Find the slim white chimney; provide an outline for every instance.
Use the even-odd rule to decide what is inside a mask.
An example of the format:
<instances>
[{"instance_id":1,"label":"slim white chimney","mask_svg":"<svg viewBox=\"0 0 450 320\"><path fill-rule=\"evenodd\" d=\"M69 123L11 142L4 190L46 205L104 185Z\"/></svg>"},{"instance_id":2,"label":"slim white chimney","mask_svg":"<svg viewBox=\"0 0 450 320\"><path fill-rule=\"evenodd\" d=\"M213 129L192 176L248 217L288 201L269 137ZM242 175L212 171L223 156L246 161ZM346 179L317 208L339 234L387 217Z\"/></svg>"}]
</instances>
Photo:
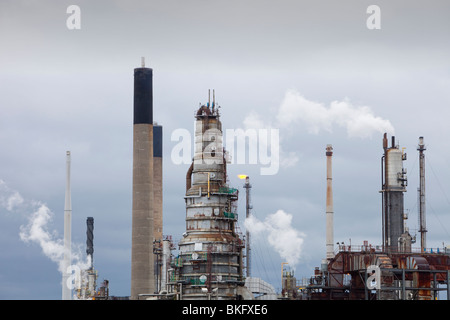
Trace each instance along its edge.
<instances>
[{"instance_id":1,"label":"slim white chimney","mask_svg":"<svg viewBox=\"0 0 450 320\"><path fill-rule=\"evenodd\" d=\"M64 258L63 262L62 279L62 300L72 300L72 292L71 288L67 283L70 275L67 271L71 264L71 216L72 212L71 201L70 178L70 168L71 160L70 151L67 151L66 156L66 185L65 196L64 219Z\"/></svg>"},{"instance_id":2,"label":"slim white chimney","mask_svg":"<svg viewBox=\"0 0 450 320\"><path fill-rule=\"evenodd\" d=\"M327 182L326 205L326 257L328 261L334 258L334 241L333 228L334 230L333 223L333 202L332 179L332 157L333 151L332 145L328 144L326 148L327 164Z\"/></svg>"}]
</instances>

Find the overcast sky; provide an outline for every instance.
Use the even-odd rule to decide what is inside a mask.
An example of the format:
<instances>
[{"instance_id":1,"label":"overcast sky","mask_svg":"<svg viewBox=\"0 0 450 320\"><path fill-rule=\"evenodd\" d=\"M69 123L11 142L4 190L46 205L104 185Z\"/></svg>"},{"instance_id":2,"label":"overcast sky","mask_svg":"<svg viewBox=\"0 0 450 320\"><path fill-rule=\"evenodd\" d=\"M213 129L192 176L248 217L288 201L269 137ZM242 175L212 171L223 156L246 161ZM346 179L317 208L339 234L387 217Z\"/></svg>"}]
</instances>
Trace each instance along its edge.
<instances>
[{"instance_id":1,"label":"overcast sky","mask_svg":"<svg viewBox=\"0 0 450 320\"><path fill-rule=\"evenodd\" d=\"M428 247L450 245L450 126L450 45L448 39L450 26L448 1L335 1L263 0L231 1L177 0L155 1L40 1L2 0L0 6L0 299L61 299L61 278L57 263L46 256L38 242L21 237L33 215L45 204L49 217L44 226L50 239L56 241L63 239L63 222L66 150L72 151L72 240L85 253L86 217L94 217L94 264L100 280L109 279L111 295L126 296L130 294L133 71L143 55L154 72L154 120L164 127L164 233L178 240L185 229L185 177L189 164L175 164L170 154L178 141L171 141L171 134L177 129L193 130L194 111L208 99L208 89L214 89L225 129L279 129L280 147L280 168L274 175L261 175L262 164L230 164L229 170L230 185L240 189L240 228L245 233L244 181L237 179L237 174L249 174L252 185L253 215L263 223L281 209L292 233L298 258L292 266L298 278L309 277L325 256L325 238L326 144L334 145L333 172L335 241L358 245L367 240L374 245L381 243L380 162L383 130L392 131L407 154L408 190L405 196L405 207L410 216L407 223L413 236L417 232L418 138L424 135L426 146ZM254 235L252 273L279 289L281 264L285 260L266 237ZM67 7L77 4L81 10L81 29L70 30L67 26ZM380 29L369 29L367 8L375 3L380 9Z\"/></svg>"}]
</instances>

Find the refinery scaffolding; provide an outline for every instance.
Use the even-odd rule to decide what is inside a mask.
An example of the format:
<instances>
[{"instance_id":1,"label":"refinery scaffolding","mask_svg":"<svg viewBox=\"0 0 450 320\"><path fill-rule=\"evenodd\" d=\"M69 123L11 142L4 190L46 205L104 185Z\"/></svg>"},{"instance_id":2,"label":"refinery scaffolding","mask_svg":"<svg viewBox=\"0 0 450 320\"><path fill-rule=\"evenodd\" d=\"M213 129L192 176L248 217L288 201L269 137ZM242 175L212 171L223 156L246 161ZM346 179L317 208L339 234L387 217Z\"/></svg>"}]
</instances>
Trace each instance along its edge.
<instances>
[{"instance_id":1,"label":"refinery scaffolding","mask_svg":"<svg viewBox=\"0 0 450 320\"><path fill-rule=\"evenodd\" d=\"M243 249L245 245L237 230L238 215L237 210L238 190L230 187L227 182L227 164L222 141L222 126L218 109L213 96L212 104L210 98L207 104L200 106L195 115L196 120L195 139L195 153L193 161L186 175L186 231L179 243L179 255L175 260L173 273L176 277L180 288L179 299L217 299L222 300L252 298L251 294L244 285L243 268Z\"/></svg>"}]
</instances>

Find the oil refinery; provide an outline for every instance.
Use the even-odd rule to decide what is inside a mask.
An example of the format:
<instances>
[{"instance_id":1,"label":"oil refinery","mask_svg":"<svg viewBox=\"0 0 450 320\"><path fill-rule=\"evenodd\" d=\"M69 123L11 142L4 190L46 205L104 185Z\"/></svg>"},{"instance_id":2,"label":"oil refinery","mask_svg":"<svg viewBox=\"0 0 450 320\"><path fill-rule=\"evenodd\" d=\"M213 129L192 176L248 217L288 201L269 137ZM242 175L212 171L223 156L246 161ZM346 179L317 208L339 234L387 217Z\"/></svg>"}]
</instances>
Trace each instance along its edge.
<instances>
[{"instance_id":1,"label":"oil refinery","mask_svg":"<svg viewBox=\"0 0 450 320\"><path fill-rule=\"evenodd\" d=\"M294 273L281 267L281 293L276 293L272 285L251 275L251 233L242 234L238 226L239 211L238 207L239 189L231 185L227 172L228 156L223 144L223 128L214 90L209 92L208 102L193 109L195 123L194 156L185 176L178 180L186 185L184 197L185 207L185 233L176 236L182 240L175 244L171 236L164 233L163 206L163 128L153 120L153 70L142 61L141 67L134 69L133 163L132 196L131 296L126 299L137 300L406 300L436 300L440 291L450 300L450 247L430 251L426 244L427 234L425 204L425 149L424 138L420 137L418 142L420 185L419 191L420 239L410 234L404 207L404 197L408 184L406 170L403 165L407 155L393 136L389 138L386 133L382 138L382 150L379 167L381 184L379 194L382 202L380 215L382 222L381 243L371 244L366 241L359 245L345 245L334 238L334 218L336 213L333 204L333 186L332 161L335 150L331 144L325 145L326 188L324 250L325 256L318 267L311 271L312 276L297 278ZM111 299L108 294L108 281L104 281L97 290L97 273L93 264L93 217L87 219L87 254L91 263L84 273L83 280L74 294L79 299ZM66 222L65 235L70 242L70 152L67 156ZM246 201L245 218L249 217L251 207L251 185L248 176L243 176ZM67 299L69 293L64 289L65 277L63 283L63 299Z\"/></svg>"},{"instance_id":2,"label":"oil refinery","mask_svg":"<svg viewBox=\"0 0 450 320\"><path fill-rule=\"evenodd\" d=\"M382 244L369 244L367 241L360 245L347 245L337 243L337 251L332 257L327 254L327 258L320 266L315 269L314 275L304 284L288 287L291 291L291 296L295 294L299 299L327 300L435 300L439 291L444 291L447 295L447 300L450 295L448 281L450 273L450 247L433 250L427 249L425 242L425 219L424 204L425 187L424 164L425 158L423 153L425 149L423 136L419 138L418 148L420 155L420 223L421 241L419 249L412 246L417 240L410 235L406 222L407 217L404 211L404 194L407 184L406 171L402 165L407 156L396 142L395 137L391 137L391 146L388 145L387 135L385 133L382 142L384 152L381 158L382 229ZM285 277L287 281L294 276L287 273ZM327 235L330 227L327 219ZM327 157L331 157L327 147Z\"/></svg>"}]
</instances>

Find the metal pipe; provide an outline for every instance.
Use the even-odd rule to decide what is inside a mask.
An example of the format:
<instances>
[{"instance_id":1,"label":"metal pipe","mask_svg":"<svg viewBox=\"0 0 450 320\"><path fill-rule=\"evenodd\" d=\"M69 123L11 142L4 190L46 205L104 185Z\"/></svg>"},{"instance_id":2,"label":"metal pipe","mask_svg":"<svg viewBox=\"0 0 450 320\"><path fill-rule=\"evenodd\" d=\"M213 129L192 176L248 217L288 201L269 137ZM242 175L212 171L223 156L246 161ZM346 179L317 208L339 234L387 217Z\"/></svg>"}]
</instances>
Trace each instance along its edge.
<instances>
[{"instance_id":1,"label":"metal pipe","mask_svg":"<svg viewBox=\"0 0 450 320\"><path fill-rule=\"evenodd\" d=\"M447 300L450 300L450 270L447 270Z\"/></svg>"},{"instance_id":2,"label":"metal pipe","mask_svg":"<svg viewBox=\"0 0 450 320\"><path fill-rule=\"evenodd\" d=\"M246 276L249 277L251 276L251 249L250 234L248 230L246 230ZM250 200L250 190L252 186L251 185L249 181L249 176L245 176L245 182L244 187L246 190L246 218L248 219L250 216L250 211L251 207Z\"/></svg>"},{"instance_id":3,"label":"metal pipe","mask_svg":"<svg viewBox=\"0 0 450 320\"><path fill-rule=\"evenodd\" d=\"M383 140L383 149L386 151L388 147L387 137L387 133L384 133Z\"/></svg>"},{"instance_id":4,"label":"metal pipe","mask_svg":"<svg viewBox=\"0 0 450 320\"><path fill-rule=\"evenodd\" d=\"M437 286L436 281L436 273L434 273L433 276L433 288L434 290L432 291L434 300L438 299L437 298L437 294L436 287Z\"/></svg>"},{"instance_id":5,"label":"metal pipe","mask_svg":"<svg viewBox=\"0 0 450 320\"><path fill-rule=\"evenodd\" d=\"M90 268L93 269L93 256L94 250L93 241L94 237L93 233L94 227L94 218L92 217L88 217L86 221L87 227L86 236L87 234L86 247L86 252L90 260Z\"/></svg>"},{"instance_id":6,"label":"metal pipe","mask_svg":"<svg viewBox=\"0 0 450 320\"><path fill-rule=\"evenodd\" d=\"M406 300L406 277L405 273L406 273L405 269L402 269L402 300Z\"/></svg>"},{"instance_id":7,"label":"metal pipe","mask_svg":"<svg viewBox=\"0 0 450 320\"><path fill-rule=\"evenodd\" d=\"M385 156L384 154L381 158L381 182L382 190L380 191L382 195L382 239L383 251L387 250L386 249L386 231L385 229L386 219L385 215L387 211L386 209L385 192L384 171Z\"/></svg>"},{"instance_id":8,"label":"metal pipe","mask_svg":"<svg viewBox=\"0 0 450 320\"><path fill-rule=\"evenodd\" d=\"M365 292L365 300L369 300L368 294L367 281L368 277L367 276L367 272L368 271L364 272L364 282L366 285L364 286Z\"/></svg>"},{"instance_id":9,"label":"metal pipe","mask_svg":"<svg viewBox=\"0 0 450 320\"><path fill-rule=\"evenodd\" d=\"M65 196L64 219L64 254L63 267L62 274L63 272L62 291L62 300L72 300L72 291L68 284L69 276L68 269L71 264L71 217L72 213L71 198L70 177L71 155L70 151L66 151L66 185Z\"/></svg>"},{"instance_id":10,"label":"metal pipe","mask_svg":"<svg viewBox=\"0 0 450 320\"><path fill-rule=\"evenodd\" d=\"M170 244L169 240L165 239L164 241L163 239L162 263L161 282L161 290L167 290L166 285L167 287L167 267L169 262L170 256Z\"/></svg>"},{"instance_id":11,"label":"metal pipe","mask_svg":"<svg viewBox=\"0 0 450 320\"><path fill-rule=\"evenodd\" d=\"M186 192L191 188L192 180L192 174L194 166L194 162L192 162L191 165L188 170L186 176Z\"/></svg>"},{"instance_id":12,"label":"metal pipe","mask_svg":"<svg viewBox=\"0 0 450 320\"><path fill-rule=\"evenodd\" d=\"M420 227L419 231L421 235L421 252L424 252L426 248L426 222L425 199L425 157L424 152L426 149L424 144L423 137L419 137L419 144L417 149L419 152L419 174L420 178L419 195L419 211Z\"/></svg>"},{"instance_id":13,"label":"metal pipe","mask_svg":"<svg viewBox=\"0 0 450 320\"><path fill-rule=\"evenodd\" d=\"M334 258L334 232L333 221L333 202L332 179L332 161L333 149L331 144L326 146L327 168L327 181L326 204L326 256L328 261Z\"/></svg>"}]
</instances>

